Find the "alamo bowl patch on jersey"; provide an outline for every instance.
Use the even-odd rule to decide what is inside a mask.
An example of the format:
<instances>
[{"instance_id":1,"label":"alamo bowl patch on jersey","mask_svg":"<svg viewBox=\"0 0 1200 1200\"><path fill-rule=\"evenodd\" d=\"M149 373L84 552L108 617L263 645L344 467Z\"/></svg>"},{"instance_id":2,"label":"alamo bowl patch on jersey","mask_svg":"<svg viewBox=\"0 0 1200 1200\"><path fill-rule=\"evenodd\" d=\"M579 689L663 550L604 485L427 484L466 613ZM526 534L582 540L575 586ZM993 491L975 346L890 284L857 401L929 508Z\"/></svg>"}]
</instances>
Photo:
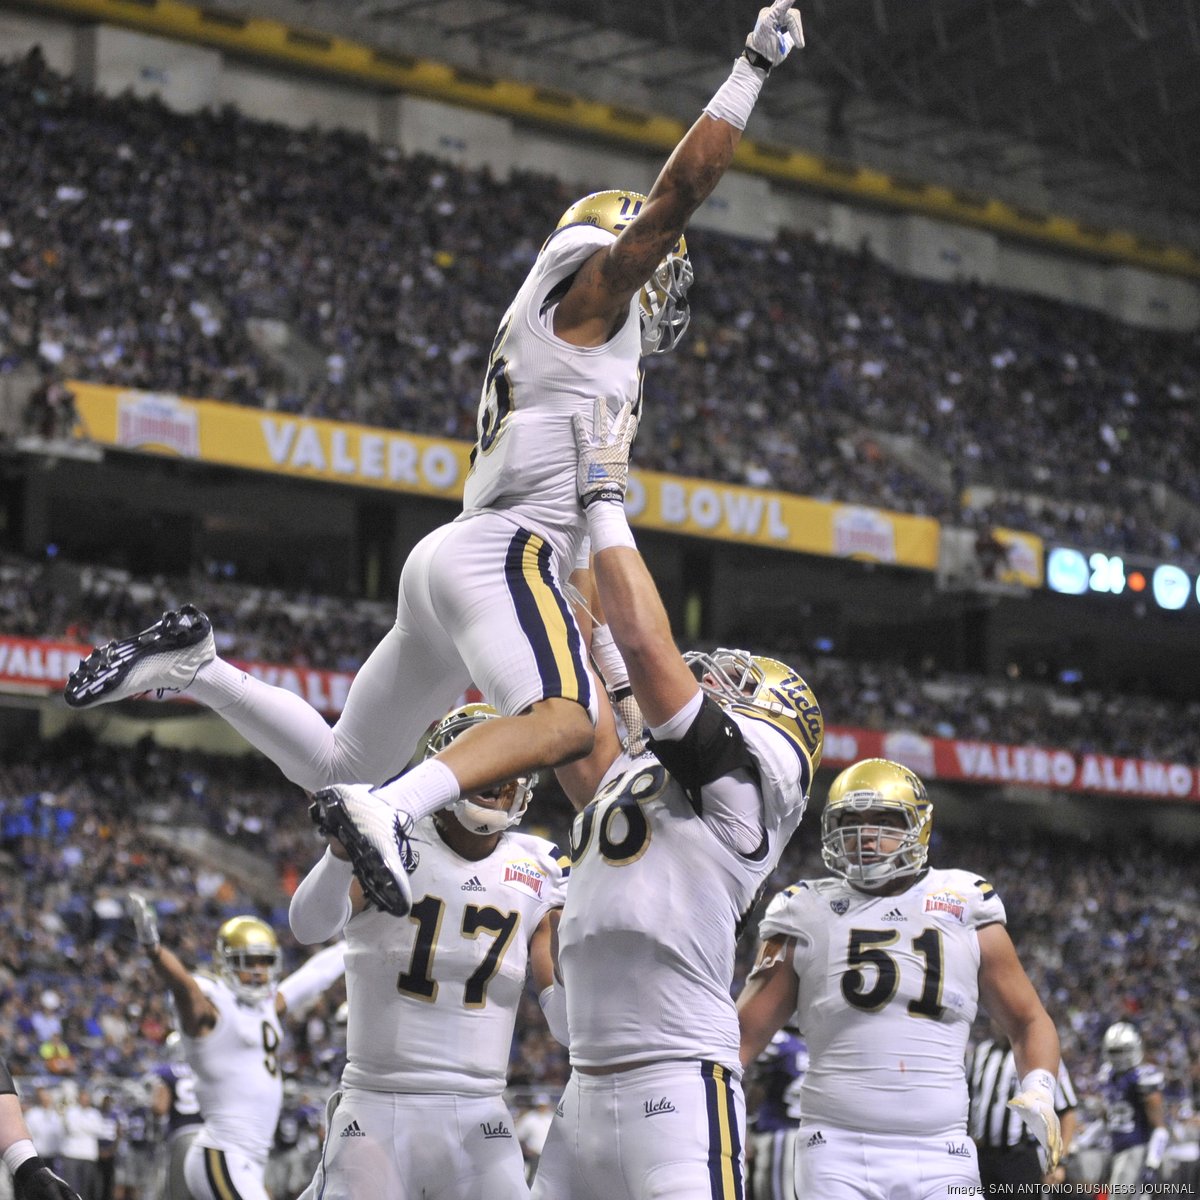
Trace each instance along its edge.
<instances>
[{"instance_id":1,"label":"alamo bowl patch on jersey","mask_svg":"<svg viewBox=\"0 0 1200 1200\"><path fill-rule=\"evenodd\" d=\"M535 863L527 858L506 863L502 875L502 883L506 886L522 892L528 892L540 900L547 882L547 874Z\"/></svg>"},{"instance_id":2,"label":"alamo bowl patch on jersey","mask_svg":"<svg viewBox=\"0 0 1200 1200\"><path fill-rule=\"evenodd\" d=\"M952 918L963 923L967 904L966 897L950 889L942 889L930 893L925 896L923 904L923 913Z\"/></svg>"}]
</instances>

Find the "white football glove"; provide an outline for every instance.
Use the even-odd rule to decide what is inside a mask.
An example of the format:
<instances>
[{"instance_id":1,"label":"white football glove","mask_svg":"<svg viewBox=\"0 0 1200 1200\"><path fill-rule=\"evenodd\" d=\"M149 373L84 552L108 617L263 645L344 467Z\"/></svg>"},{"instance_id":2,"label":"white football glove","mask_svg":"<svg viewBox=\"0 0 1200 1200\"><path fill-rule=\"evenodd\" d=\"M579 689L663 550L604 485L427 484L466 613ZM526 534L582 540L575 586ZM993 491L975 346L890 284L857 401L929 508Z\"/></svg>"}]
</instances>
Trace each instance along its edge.
<instances>
[{"instance_id":1,"label":"white football glove","mask_svg":"<svg viewBox=\"0 0 1200 1200\"><path fill-rule=\"evenodd\" d=\"M571 418L578 454L576 483L579 502L585 510L597 502L623 503L627 484L630 448L637 429L638 422L630 403L623 404L610 424L607 403L601 396L595 402L591 420L578 413Z\"/></svg>"},{"instance_id":2,"label":"white football glove","mask_svg":"<svg viewBox=\"0 0 1200 1200\"><path fill-rule=\"evenodd\" d=\"M1021 1082L1022 1091L1007 1103L1016 1111L1028 1130L1036 1139L1045 1153L1045 1173L1051 1172L1058 1166L1063 1154L1063 1144L1059 1118L1054 1107L1054 1078L1048 1071L1030 1071Z\"/></svg>"},{"instance_id":3,"label":"white football glove","mask_svg":"<svg viewBox=\"0 0 1200 1200\"><path fill-rule=\"evenodd\" d=\"M126 912L133 924L138 944L146 951L157 949L160 944L160 940L155 910L151 903L139 893L131 891L126 895L125 906Z\"/></svg>"},{"instance_id":4,"label":"white football glove","mask_svg":"<svg viewBox=\"0 0 1200 1200\"><path fill-rule=\"evenodd\" d=\"M769 70L783 61L794 48L802 48L805 44L800 13L792 8L794 0L776 0L773 4L760 10L754 29L746 38L746 47L751 65ZM763 59L765 63L757 61L751 54Z\"/></svg>"}]
</instances>

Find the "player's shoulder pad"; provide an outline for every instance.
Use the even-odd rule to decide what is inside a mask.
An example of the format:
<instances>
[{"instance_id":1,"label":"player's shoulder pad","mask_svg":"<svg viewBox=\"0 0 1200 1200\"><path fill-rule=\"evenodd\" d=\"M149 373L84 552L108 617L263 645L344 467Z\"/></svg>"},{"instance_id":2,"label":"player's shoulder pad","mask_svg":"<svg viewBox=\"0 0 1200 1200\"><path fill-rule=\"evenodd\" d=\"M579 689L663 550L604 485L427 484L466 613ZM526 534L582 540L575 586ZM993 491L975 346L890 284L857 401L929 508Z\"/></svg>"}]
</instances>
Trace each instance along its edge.
<instances>
[{"instance_id":1,"label":"player's shoulder pad","mask_svg":"<svg viewBox=\"0 0 1200 1200\"><path fill-rule=\"evenodd\" d=\"M807 920L806 915L816 900L816 893L810 881L798 881L777 893L769 903L759 926L759 936L763 939L773 936L796 936L803 932Z\"/></svg>"},{"instance_id":2,"label":"player's shoulder pad","mask_svg":"<svg viewBox=\"0 0 1200 1200\"><path fill-rule=\"evenodd\" d=\"M192 976L203 994L218 1006L225 1000L232 1002L236 999L232 990L227 983L209 970L199 969Z\"/></svg>"},{"instance_id":3,"label":"player's shoulder pad","mask_svg":"<svg viewBox=\"0 0 1200 1200\"><path fill-rule=\"evenodd\" d=\"M598 249L612 244L616 239L616 235L610 231L586 224L579 224L565 227L552 233L539 254L537 264L539 272L543 275L559 273L565 268L577 268Z\"/></svg>"},{"instance_id":4,"label":"player's shoulder pad","mask_svg":"<svg viewBox=\"0 0 1200 1200\"><path fill-rule=\"evenodd\" d=\"M976 928L991 924L1006 924L1006 910L995 889L986 877L972 871L957 869L933 869L924 880L926 893L944 892L947 898L961 898L964 902L963 923Z\"/></svg>"},{"instance_id":5,"label":"player's shoulder pad","mask_svg":"<svg viewBox=\"0 0 1200 1200\"><path fill-rule=\"evenodd\" d=\"M521 833L515 830L508 833L513 845L512 849L518 848L550 871L553 876L565 879L569 876L571 860L569 853L550 840L534 834Z\"/></svg>"},{"instance_id":6,"label":"player's shoulder pad","mask_svg":"<svg viewBox=\"0 0 1200 1200\"><path fill-rule=\"evenodd\" d=\"M549 907L559 907L565 902L565 886L569 871L569 856L547 839L534 835L510 831L499 847L505 860L500 882L531 892L536 898Z\"/></svg>"},{"instance_id":7,"label":"player's shoulder pad","mask_svg":"<svg viewBox=\"0 0 1200 1200\"><path fill-rule=\"evenodd\" d=\"M682 737L676 740L660 740L650 737L648 744L659 761L684 790L697 813L701 812L701 788L739 770L745 770L755 778L759 777L757 762L747 746L742 730L726 711L706 694L694 719Z\"/></svg>"},{"instance_id":8,"label":"player's shoulder pad","mask_svg":"<svg viewBox=\"0 0 1200 1200\"><path fill-rule=\"evenodd\" d=\"M768 714L743 705L734 705L728 715L740 730L761 777L780 798L787 802L787 807L806 801L811 787L813 771L809 752L794 732Z\"/></svg>"},{"instance_id":9,"label":"player's shoulder pad","mask_svg":"<svg viewBox=\"0 0 1200 1200\"><path fill-rule=\"evenodd\" d=\"M1165 1074L1159 1066L1153 1063L1144 1062L1134 1067L1134 1074L1139 1090L1147 1093L1161 1090L1165 1085Z\"/></svg>"}]
</instances>

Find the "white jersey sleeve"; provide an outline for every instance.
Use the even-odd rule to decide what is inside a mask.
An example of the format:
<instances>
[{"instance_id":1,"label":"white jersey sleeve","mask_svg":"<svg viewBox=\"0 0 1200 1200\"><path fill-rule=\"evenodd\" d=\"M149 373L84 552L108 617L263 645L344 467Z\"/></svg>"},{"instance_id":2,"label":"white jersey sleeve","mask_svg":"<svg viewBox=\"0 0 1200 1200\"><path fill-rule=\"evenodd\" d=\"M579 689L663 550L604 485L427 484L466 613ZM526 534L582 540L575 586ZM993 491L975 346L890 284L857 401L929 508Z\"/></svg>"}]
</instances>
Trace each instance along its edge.
<instances>
[{"instance_id":1,"label":"white jersey sleeve","mask_svg":"<svg viewBox=\"0 0 1200 1200\"><path fill-rule=\"evenodd\" d=\"M776 830L787 824L794 830L805 810L813 774L812 762L807 749L787 727L767 715L741 707L734 707L729 714L738 726L758 767L762 788L763 817L769 830Z\"/></svg>"},{"instance_id":2,"label":"white jersey sleeve","mask_svg":"<svg viewBox=\"0 0 1200 1200\"><path fill-rule=\"evenodd\" d=\"M760 925L761 937L788 936L795 939L793 966L798 982L795 1021L809 1047L811 1059L801 1098L806 1118L865 1133L881 1129L918 1136L965 1135L967 1112L965 1057L969 1031L977 1011L979 962L978 928L1004 920L1004 907L987 881L965 870L928 870L900 894L880 895L859 891L840 879L804 880L774 898Z\"/></svg>"},{"instance_id":3,"label":"white jersey sleeve","mask_svg":"<svg viewBox=\"0 0 1200 1200\"><path fill-rule=\"evenodd\" d=\"M698 815L722 842L744 855L762 854L770 841L789 838L803 816L812 769L808 752L787 725L761 710L739 705L727 708L698 692L674 717L653 729L649 746L688 793Z\"/></svg>"},{"instance_id":4,"label":"white jersey sleeve","mask_svg":"<svg viewBox=\"0 0 1200 1200\"><path fill-rule=\"evenodd\" d=\"M205 1122L198 1137L199 1144L221 1150L237 1150L263 1162L270 1152L282 1102L281 1042L282 1030L276 1011L274 994L256 1002L241 1002L225 982L198 973L195 980L217 1011L216 1025L201 1038L182 1037L185 1054L195 1078L195 1090Z\"/></svg>"}]
</instances>

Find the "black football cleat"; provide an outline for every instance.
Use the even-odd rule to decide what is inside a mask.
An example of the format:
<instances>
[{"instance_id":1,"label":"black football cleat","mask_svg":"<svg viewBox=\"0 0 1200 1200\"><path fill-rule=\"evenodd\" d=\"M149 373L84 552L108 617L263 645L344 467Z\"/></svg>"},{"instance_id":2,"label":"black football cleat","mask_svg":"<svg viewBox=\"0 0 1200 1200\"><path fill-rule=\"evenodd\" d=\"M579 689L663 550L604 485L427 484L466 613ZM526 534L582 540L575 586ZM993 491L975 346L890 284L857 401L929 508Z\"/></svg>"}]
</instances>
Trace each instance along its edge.
<instances>
[{"instance_id":1,"label":"black football cleat","mask_svg":"<svg viewBox=\"0 0 1200 1200\"><path fill-rule=\"evenodd\" d=\"M190 603L175 611L168 611L153 625L130 638L112 641L92 651L71 674L64 689L65 703L74 708L85 708L116 701L148 692L182 691L190 685L201 666L215 658L215 645L210 619Z\"/></svg>"},{"instance_id":2,"label":"black football cleat","mask_svg":"<svg viewBox=\"0 0 1200 1200\"><path fill-rule=\"evenodd\" d=\"M404 863L411 859L408 845L412 819L392 808L367 785L342 785L324 788L315 794L310 813L322 834L339 840L350 856L351 864L366 897L378 907L396 917L407 915L412 905L412 891Z\"/></svg>"}]
</instances>

